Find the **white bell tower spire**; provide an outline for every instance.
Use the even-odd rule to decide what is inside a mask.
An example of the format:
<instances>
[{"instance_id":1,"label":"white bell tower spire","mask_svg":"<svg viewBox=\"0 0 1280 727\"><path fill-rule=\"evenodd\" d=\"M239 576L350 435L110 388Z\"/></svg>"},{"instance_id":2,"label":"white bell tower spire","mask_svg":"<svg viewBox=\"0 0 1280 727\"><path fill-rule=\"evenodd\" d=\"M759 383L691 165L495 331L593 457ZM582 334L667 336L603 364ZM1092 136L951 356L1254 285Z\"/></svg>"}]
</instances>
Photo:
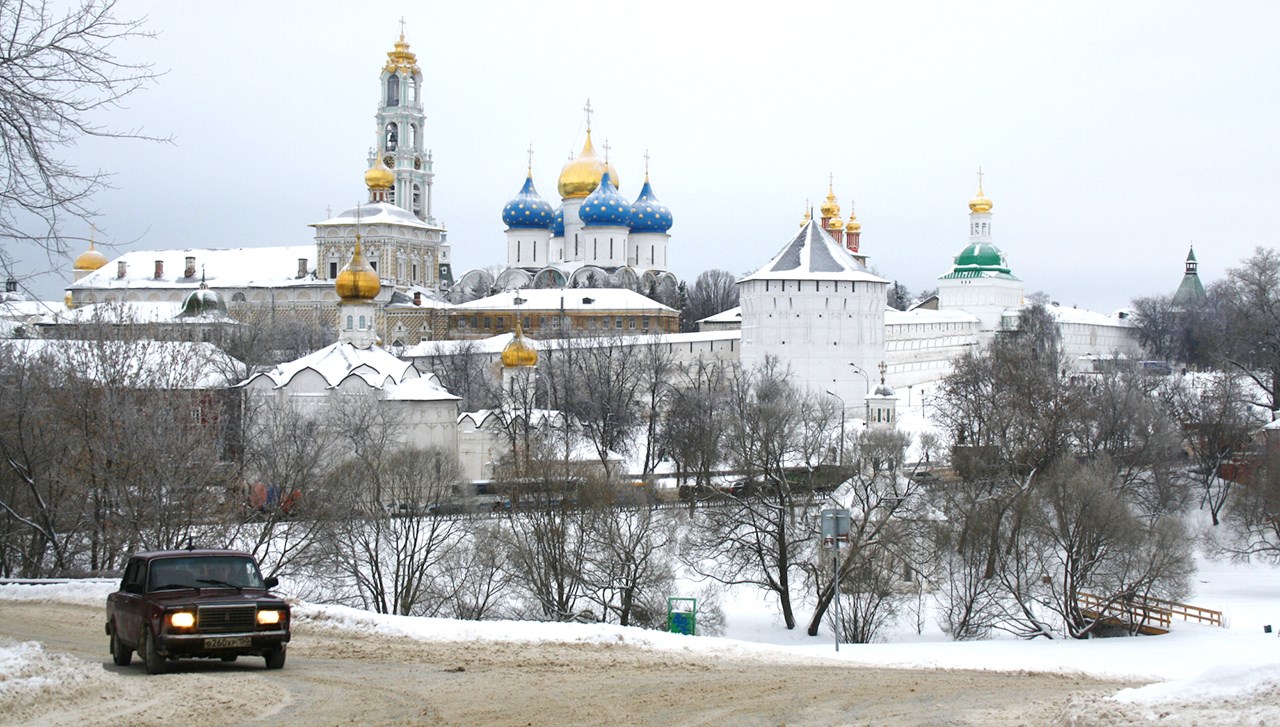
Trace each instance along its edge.
<instances>
[{"instance_id":1,"label":"white bell tower spire","mask_svg":"<svg viewBox=\"0 0 1280 727\"><path fill-rule=\"evenodd\" d=\"M400 22L401 32L381 72L380 102L377 114L377 142L375 148L381 150L383 162L395 174L395 184L387 193L388 201L412 213L420 220L435 225L432 209L432 191L433 175L431 151L424 149L425 114L422 102L422 76L415 54L410 51L404 35L404 18ZM375 157L370 154L369 167L374 167Z\"/></svg>"}]
</instances>

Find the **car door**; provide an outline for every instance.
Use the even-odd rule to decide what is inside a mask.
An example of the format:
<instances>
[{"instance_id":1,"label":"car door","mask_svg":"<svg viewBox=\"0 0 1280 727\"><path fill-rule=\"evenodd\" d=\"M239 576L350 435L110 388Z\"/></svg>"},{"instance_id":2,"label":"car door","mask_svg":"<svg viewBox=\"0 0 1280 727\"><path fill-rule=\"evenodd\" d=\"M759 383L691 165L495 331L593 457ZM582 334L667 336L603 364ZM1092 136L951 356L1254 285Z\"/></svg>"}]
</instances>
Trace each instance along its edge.
<instances>
[{"instance_id":1,"label":"car door","mask_svg":"<svg viewBox=\"0 0 1280 727\"><path fill-rule=\"evenodd\" d=\"M138 558L132 558L126 567L120 590L115 594L115 626L118 630L119 638L133 648L137 647L145 606L144 601L147 567L146 561Z\"/></svg>"}]
</instances>

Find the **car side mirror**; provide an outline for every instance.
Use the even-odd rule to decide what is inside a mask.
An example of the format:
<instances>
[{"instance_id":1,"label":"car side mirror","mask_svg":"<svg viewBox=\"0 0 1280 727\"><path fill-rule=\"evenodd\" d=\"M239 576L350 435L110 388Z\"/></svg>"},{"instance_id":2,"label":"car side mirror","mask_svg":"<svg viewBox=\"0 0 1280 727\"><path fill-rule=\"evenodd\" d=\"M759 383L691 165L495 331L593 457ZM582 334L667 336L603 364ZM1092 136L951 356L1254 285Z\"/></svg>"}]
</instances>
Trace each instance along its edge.
<instances>
[{"instance_id":1,"label":"car side mirror","mask_svg":"<svg viewBox=\"0 0 1280 727\"><path fill-rule=\"evenodd\" d=\"M274 576L270 576L264 579L264 584L267 589L271 589L276 587L279 583L279 579Z\"/></svg>"},{"instance_id":2,"label":"car side mirror","mask_svg":"<svg viewBox=\"0 0 1280 727\"><path fill-rule=\"evenodd\" d=\"M142 594L144 591L142 584L134 582L123 584L122 590L128 593L135 594Z\"/></svg>"}]
</instances>

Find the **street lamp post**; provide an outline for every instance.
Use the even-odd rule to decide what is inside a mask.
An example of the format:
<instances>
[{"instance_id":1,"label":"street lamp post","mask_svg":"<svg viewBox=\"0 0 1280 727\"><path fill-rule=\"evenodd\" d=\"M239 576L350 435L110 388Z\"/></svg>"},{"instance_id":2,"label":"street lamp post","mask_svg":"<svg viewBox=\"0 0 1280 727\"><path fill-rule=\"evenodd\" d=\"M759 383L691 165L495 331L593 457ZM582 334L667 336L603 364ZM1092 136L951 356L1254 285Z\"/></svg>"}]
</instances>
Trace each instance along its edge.
<instances>
[{"instance_id":1,"label":"street lamp post","mask_svg":"<svg viewBox=\"0 0 1280 727\"><path fill-rule=\"evenodd\" d=\"M864 423L869 425L870 421L870 416L869 403L866 403L865 395L870 395L871 391L868 374L853 362L850 362L849 365L853 370L864 378L865 387L864 404Z\"/></svg>"},{"instance_id":2,"label":"street lamp post","mask_svg":"<svg viewBox=\"0 0 1280 727\"><path fill-rule=\"evenodd\" d=\"M825 393L835 398L840 402L841 412L840 434L838 460L838 465L843 467L843 460L845 433L846 413L846 406L843 398L828 389Z\"/></svg>"}]
</instances>

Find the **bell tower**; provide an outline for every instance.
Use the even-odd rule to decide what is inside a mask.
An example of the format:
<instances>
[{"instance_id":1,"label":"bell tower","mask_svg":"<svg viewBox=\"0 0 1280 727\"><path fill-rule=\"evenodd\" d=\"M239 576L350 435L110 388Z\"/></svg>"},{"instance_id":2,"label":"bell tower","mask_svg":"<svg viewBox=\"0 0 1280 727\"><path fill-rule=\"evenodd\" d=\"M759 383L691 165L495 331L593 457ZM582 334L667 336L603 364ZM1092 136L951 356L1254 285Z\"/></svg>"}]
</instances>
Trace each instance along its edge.
<instances>
[{"instance_id":1,"label":"bell tower","mask_svg":"<svg viewBox=\"0 0 1280 727\"><path fill-rule=\"evenodd\" d=\"M424 149L423 138L426 117L422 103L422 75L414 53L410 51L404 35L404 20L400 19L401 33L381 71L380 103L377 114L377 143L373 148L382 150L383 162L394 173L395 181L387 195L387 201L409 211L419 219L434 226L436 222L432 212L432 189L433 175L431 151ZM369 166L373 168L377 152L370 150Z\"/></svg>"}]
</instances>

